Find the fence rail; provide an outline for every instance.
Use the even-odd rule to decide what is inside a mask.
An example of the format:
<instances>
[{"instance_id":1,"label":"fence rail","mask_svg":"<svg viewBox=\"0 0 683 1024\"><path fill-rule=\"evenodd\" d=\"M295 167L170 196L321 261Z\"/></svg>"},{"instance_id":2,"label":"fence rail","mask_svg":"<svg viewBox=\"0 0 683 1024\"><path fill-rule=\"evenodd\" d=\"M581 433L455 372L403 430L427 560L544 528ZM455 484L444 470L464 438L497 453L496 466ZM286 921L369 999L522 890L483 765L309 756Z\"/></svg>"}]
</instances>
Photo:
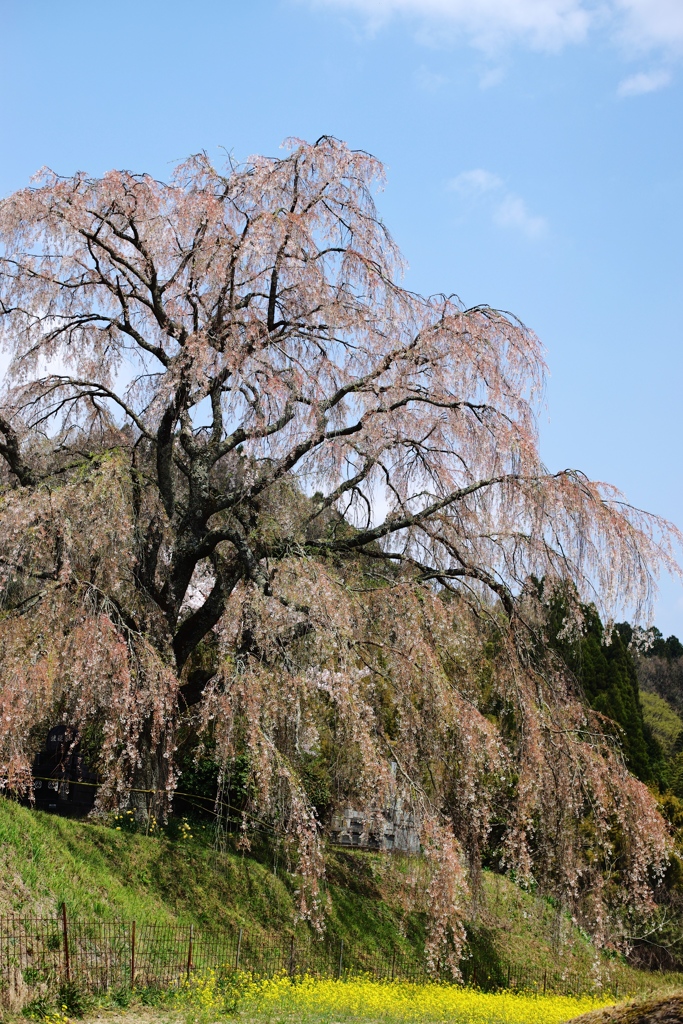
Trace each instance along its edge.
<instances>
[{"instance_id":1,"label":"fence rail","mask_svg":"<svg viewBox=\"0 0 683 1024\"><path fill-rule=\"evenodd\" d=\"M58 918L0 917L0 996L4 1003L18 1005L70 981L93 993L120 987L172 987L199 970L216 969L225 972L244 970L264 977L285 971L293 976L305 974L341 978L362 973L379 980L453 981L449 969L430 966L424 958L397 948L373 952L338 941L293 936L271 940L243 929L213 933L186 926L69 918L65 907ZM635 991L634 972L618 963L601 965L601 970L587 974L564 971L539 971L505 960L468 957L459 965L463 984L487 990L511 989L571 995L599 992L622 996Z\"/></svg>"}]
</instances>

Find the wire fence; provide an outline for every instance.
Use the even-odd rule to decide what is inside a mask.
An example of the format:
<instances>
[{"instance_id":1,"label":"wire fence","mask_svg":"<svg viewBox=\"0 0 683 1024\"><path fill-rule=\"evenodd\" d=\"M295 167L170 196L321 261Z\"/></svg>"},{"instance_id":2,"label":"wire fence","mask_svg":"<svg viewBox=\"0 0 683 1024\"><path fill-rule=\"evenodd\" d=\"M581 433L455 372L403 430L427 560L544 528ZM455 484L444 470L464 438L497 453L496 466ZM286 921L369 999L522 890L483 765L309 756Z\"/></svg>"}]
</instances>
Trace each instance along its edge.
<instances>
[{"instance_id":1,"label":"wire fence","mask_svg":"<svg viewBox=\"0 0 683 1024\"><path fill-rule=\"evenodd\" d=\"M465 985L490 991L506 989L568 995L607 993L619 997L649 986L635 983L636 972L617 962L602 964L590 973L539 970L502 959L467 956L460 965L460 978L455 980L449 968L428 963L426 957L397 948L374 951L327 937L294 936L270 939L244 929L214 933L189 926L69 918L65 907L58 918L0 917L0 996L5 1004L19 1006L66 983L74 983L87 992L99 993L118 988L171 988L192 977L193 973L213 969L225 973L244 971L263 977L285 972L294 978L306 974L340 979L361 974L382 981L402 980L414 982L458 980Z\"/></svg>"}]
</instances>

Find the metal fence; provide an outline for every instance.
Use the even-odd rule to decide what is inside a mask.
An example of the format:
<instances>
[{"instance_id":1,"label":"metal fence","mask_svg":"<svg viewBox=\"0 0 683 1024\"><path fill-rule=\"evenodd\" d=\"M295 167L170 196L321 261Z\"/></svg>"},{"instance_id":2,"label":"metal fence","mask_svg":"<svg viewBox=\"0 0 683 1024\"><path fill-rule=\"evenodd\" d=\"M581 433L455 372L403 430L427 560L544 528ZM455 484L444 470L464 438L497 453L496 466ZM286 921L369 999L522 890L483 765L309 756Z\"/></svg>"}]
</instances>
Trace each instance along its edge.
<instances>
[{"instance_id":1,"label":"metal fence","mask_svg":"<svg viewBox=\"0 0 683 1024\"><path fill-rule=\"evenodd\" d=\"M453 981L450 970L429 964L425 957L396 948L372 951L337 940L305 936L271 939L244 929L214 933L188 926L72 919L63 908L58 918L0 917L0 991L2 1002L19 1005L66 982L73 982L93 994L116 988L169 988L199 972L212 968L225 973L247 971L262 977L284 972L294 977L305 974L341 978L362 974L378 980ZM574 995L595 992L625 995L648 986L634 984L635 972L616 962L604 964L591 973L538 970L500 959L483 959L469 955L459 964L463 984L489 991L507 989Z\"/></svg>"}]
</instances>

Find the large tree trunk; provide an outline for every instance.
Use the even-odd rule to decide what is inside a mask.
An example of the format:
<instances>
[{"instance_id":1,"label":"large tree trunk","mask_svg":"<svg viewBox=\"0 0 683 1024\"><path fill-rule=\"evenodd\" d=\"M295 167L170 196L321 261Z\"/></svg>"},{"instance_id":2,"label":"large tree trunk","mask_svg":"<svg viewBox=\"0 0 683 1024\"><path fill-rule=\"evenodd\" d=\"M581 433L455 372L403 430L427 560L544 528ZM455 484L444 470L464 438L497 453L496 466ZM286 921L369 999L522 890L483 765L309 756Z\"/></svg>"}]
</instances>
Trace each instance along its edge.
<instances>
[{"instance_id":1,"label":"large tree trunk","mask_svg":"<svg viewBox=\"0 0 683 1024\"><path fill-rule=\"evenodd\" d=\"M163 736L155 741L151 720L147 720L139 738L139 763L133 772L131 789L126 808L133 811L137 822L149 828L153 821L163 821L170 810L170 797L169 792L170 758L165 757L167 736Z\"/></svg>"}]
</instances>

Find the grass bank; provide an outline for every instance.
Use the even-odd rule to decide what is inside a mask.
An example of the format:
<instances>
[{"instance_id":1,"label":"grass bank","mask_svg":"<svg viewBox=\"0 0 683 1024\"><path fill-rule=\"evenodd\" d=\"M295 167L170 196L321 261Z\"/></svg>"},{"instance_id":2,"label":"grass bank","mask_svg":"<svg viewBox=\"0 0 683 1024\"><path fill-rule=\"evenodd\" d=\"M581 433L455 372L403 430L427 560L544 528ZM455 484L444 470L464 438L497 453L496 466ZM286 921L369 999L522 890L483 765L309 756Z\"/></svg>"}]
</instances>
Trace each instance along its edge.
<instances>
[{"instance_id":1,"label":"grass bank","mask_svg":"<svg viewBox=\"0 0 683 1024\"><path fill-rule=\"evenodd\" d=\"M64 901L71 917L135 920L139 923L192 924L208 931L243 927L262 937L279 938L293 934L296 917L296 882L274 853L258 857L214 850L209 828L197 822L177 825L165 834L150 836L127 832L124 826L66 819L41 813L0 798L0 915L55 915ZM328 936L369 952L393 950L416 953L423 948L426 923L425 905L426 865L421 858L330 850L327 857ZM547 901L519 889L508 879L485 871L482 888L467 926L471 950L476 957L509 959L529 969L589 973L599 956L587 937Z\"/></svg>"}]
</instances>

